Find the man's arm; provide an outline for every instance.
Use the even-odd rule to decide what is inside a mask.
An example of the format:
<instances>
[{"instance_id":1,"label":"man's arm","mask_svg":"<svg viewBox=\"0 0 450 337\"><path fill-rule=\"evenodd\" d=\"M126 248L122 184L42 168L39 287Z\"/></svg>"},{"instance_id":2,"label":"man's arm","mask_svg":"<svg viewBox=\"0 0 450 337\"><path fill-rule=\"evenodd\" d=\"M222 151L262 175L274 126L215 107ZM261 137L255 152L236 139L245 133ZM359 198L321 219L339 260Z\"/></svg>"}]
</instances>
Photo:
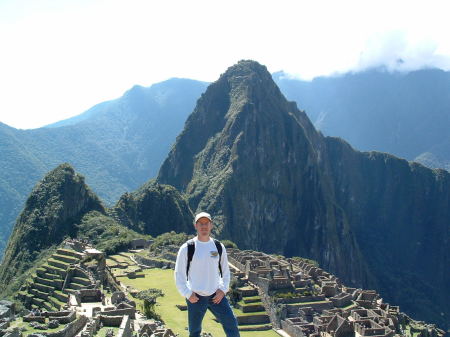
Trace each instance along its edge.
<instances>
[{"instance_id":1,"label":"man's arm","mask_svg":"<svg viewBox=\"0 0 450 337\"><path fill-rule=\"evenodd\" d=\"M180 294L188 299L189 299L192 294L192 290L188 287L186 274L187 260L187 245L185 244L180 247L178 252L176 262L174 275L175 279L176 286Z\"/></svg>"},{"instance_id":2,"label":"man's arm","mask_svg":"<svg viewBox=\"0 0 450 337\"><path fill-rule=\"evenodd\" d=\"M230 278L230 271L228 263L227 253L226 249L221 242L222 248L221 266L222 270L222 277L219 284L219 289L223 291L225 295L229 290Z\"/></svg>"}]
</instances>

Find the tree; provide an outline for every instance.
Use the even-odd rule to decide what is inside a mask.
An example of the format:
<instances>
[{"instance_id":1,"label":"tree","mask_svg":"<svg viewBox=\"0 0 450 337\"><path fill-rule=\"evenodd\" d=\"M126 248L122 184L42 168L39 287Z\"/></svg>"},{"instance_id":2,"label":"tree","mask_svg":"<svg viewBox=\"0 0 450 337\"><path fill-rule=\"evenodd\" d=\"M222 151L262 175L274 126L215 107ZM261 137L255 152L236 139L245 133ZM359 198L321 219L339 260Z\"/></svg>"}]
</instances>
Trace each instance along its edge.
<instances>
[{"instance_id":1,"label":"tree","mask_svg":"<svg viewBox=\"0 0 450 337\"><path fill-rule=\"evenodd\" d=\"M159 289L151 288L140 292L135 296L143 301L143 310L146 317L158 320L161 320L161 317L155 312L155 308L154 307L156 303L157 298L160 297L164 296L164 293Z\"/></svg>"}]
</instances>

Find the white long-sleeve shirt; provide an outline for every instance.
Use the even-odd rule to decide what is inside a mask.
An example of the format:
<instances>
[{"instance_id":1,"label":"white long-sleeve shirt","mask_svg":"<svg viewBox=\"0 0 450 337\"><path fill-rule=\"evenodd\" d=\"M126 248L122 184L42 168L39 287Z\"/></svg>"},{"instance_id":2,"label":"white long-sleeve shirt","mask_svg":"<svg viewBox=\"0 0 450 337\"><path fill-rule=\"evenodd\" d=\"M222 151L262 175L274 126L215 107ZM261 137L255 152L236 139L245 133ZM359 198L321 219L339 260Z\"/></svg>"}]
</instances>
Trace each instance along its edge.
<instances>
[{"instance_id":1,"label":"white long-sleeve shirt","mask_svg":"<svg viewBox=\"0 0 450 337\"><path fill-rule=\"evenodd\" d=\"M186 276L187 257L188 249L187 242L182 245L178 252L175 268L175 278L176 286L181 295L189 299L193 292L203 296L211 296L217 289L221 289L224 293L228 293L230 280L230 272L228 264L227 253L225 248L222 243L222 250L221 265L223 277L220 277L218 264L219 256L216 246L212 238L206 242L199 241L197 237L194 237L195 249L194 255L190 264L188 280Z\"/></svg>"}]
</instances>

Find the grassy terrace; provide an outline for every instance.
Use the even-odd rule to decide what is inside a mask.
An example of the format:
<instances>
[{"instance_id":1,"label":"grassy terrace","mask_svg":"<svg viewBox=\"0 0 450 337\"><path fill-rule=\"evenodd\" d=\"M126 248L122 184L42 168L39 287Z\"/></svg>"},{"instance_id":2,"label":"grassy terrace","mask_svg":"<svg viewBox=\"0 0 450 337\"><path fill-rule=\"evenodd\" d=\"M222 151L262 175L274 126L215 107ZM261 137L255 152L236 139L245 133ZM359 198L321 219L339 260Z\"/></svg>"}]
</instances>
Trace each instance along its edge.
<instances>
[{"instance_id":1,"label":"grassy terrace","mask_svg":"<svg viewBox=\"0 0 450 337\"><path fill-rule=\"evenodd\" d=\"M120 253L121 254L112 255L108 256L108 259L111 259L116 261L120 263L133 264L134 264L132 260L129 258L134 254L130 254Z\"/></svg>"},{"instance_id":2,"label":"grassy terrace","mask_svg":"<svg viewBox=\"0 0 450 337\"><path fill-rule=\"evenodd\" d=\"M65 325L60 324L58 328L43 330L36 329L31 327L28 322L23 322L23 319L20 317L11 324L11 327L25 328L26 330L22 332L23 336L27 336L32 333L54 332L60 331L60 330L64 329ZM47 318L47 322L48 324L48 320Z\"/></svg>"},{"instance_id":3,"label":"grassy terrace","mask_svg":"<svg viewBox=\"0 0 450 337\"><path fill-rule=\"evenodd\" d=\"M357 304L352 302L352 303L348 305L341 308L341 309L346 310L348 310L358 306Z\"/></svg>"},{"instance_id":4,"label":"grassy terrace","mask_svg":"<svg viewBox=\"0 0 450 337\"><path fill-rule=\"evenodd\" d=\"M178 304L185 304L185 300L180 296L175 286L173 270L167 269L149 269L143 271L145 278L132 279L122 276L117 279L126 285L139 290L144 290L150 288L156 288L160 289L164 292L165 296L158 299L158 304L156 309L169 328L171 328L175 333L179 333L181 337L188 337L188 332L185 328L187 327L187 312L179 310L175 305ZM224 334L221 325L213 320L214 317L208 310L203 321L203 332L209 332L216 336L223 336ZM272 330L266 331L243 331L240 333L242 337L276 337L279 335ZM243 315L239 310L234 310L235 314ZM140 301L135 299L138 303Z\"/></svg>"}]
</instances>

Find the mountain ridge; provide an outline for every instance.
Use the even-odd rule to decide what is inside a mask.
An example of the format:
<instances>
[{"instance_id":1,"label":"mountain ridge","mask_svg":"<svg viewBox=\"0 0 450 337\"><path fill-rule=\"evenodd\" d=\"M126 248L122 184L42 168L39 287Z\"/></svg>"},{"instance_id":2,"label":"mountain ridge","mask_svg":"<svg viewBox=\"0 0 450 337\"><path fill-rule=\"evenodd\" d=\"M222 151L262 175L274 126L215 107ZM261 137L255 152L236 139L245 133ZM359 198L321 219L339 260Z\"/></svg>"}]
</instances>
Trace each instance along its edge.
<instances>
[{"instance_id":1,"label":"mountain ridge","mask_svg":"<svg viewBox=\"0 0 450 337\"><path fill-rule=\"evenodd\" d=\"M352 72L329 77L319 77L309 81L298 80L284 76L281 72L273 74L274 79L288 99L298 101L302 109L305 109L316 127L322 131L325 135L344 138L360 151L378 151L392 153L400 157L420 162L434 168L450 168L449 139L446 131L450 126L449 112L450 108L450 72L434 68L421 69L409 72L392 72L378 68L374 68L359 72ZM428 160L421 158L430 152Z\"/></svg>"},{"instance_id":2,"label":"mountain ridge","mask_svg":"<svg viewBox=\"0 0 450 337\"><path fill-rule=\"evenodd\" d=\"M181 79L173 79L146 88L142 87L131 89L119 99L107 102L96 106L95 116L75 124L51 128L42 128L30 130L19 130L0 123L0 150L3 159L0 174L0 256L20 210L32 188L46 173L62 162L68 162L86 177L88 183L107 205L113 205L124 192L134 190L149 179L155 176L173 141L182 128L185 119L195 104L197 98L207 85L203 82Z\"/></svg>"}]
</instances>

